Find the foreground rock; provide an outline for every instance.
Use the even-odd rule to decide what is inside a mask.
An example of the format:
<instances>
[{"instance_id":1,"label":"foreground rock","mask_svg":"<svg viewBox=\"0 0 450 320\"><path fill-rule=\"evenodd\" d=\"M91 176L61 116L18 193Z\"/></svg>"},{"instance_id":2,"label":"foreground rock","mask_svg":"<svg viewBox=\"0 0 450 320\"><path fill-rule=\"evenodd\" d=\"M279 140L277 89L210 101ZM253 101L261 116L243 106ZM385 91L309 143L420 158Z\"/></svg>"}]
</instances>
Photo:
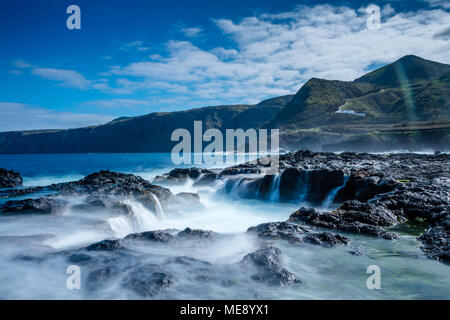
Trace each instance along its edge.
<instances>
[{"instance_id":1,"label":"foreground rock","mask_svg":"<svg viewBox=\"0 0 450 320\"><path fill-rule=\"evenodd\" d=\"M281 250L272 246L267 246L245 256L239 264L256 272L250 277L256 281L265 283L269 285L280 286L290 286L301 282L295 275L281 266Z\"/></svg>"},{"instance_id":2,"label":"foreground rock","mask_svg":"<svg viewBox=\"0 0 450 320\"><path fill-rule=\"evenodd\" d=\"M195 229L187 228L177 234L177 239L180 240L198 240L203 241L210 242L216 239L217 235L217 234L211 231L202 230L200 229Z\"/></svg>"},{"instance_id":3,"label":"foreground rock","mask_svg":"<svg viewBox=\"0 0 450 320\"><path fill-rule=\"evenodd\" d=\"M105 209L115 211L119 213L130 214L132 211L129 205L123 202L133 200L140 203L153 212L158 215L166 208L168 204L174 196L169 189L154 185L140 177L130 174L126 174L107 171L101 171L87 176L81 180L65 183L55 184L44 187L38 187L26 189L22 191L18 189L4 195L6 197L15 196L40 191L45 191L53 193L51 197L44 197L37 199L30 199L14 201L10 201L0 208L0 212L4 214L36 213L45 214L55 214L60 212L67 206L67 202L59 199L61 197L73 196L78 197L82 196L85 197L82 203L75 206L74 209L86 210L95 209ZM179 198L187 202L189 198L181 196ZM190 200L194 201L195 197L189 197ZM194 202L198 203L198 199Z\"/></svg>"},{"instance_id":4,"label":"foreground rock","mask_svg":"<svg viewBox=\"0 0 450 320\"><path fill-rule=\"evenodd\" d=\"M368 213L366 217L362 212L358 212L355 214L351 211L335 211L331 213L321 213L315 209L307 208L301 208L301 209L292 214L289 219L290 222L305 223L318 227L323 228L337 230L345 232L354 233L377 237L390 240L399 238L396 234L387 231L380 226L366 223L370 218L370 213Z\"/></svg>"},{"instance_id":5,"label":"foreground rock","mask_svg":"<svg viewBox=\"0 0 450 320\"><path fill-rule=\"evenodd\" d=\"M176 244L188 242L199 243L209 243L213 241L217 238L218 234L208 230L186 228L181 231L174 229L149 231L129 234L124 239L108 239L97 242L90 245L85 249L88 251L116 251L122 249L126 249L130 242L131 241L141 241L151 243Z\"/></svg>"},{"instance_id":6,"label":"foreground rock","mask_svg":"<svg viewBox=\"0 0 450 320\"><path fill-rule=\"evenodd\" d=\"M163 231L160 230L156 231L151 231L127 235L124 240L137 240L153 242L164 243L175 243L176 239L174 235L167 231Z\"/></svg>"},{"instance_id":7,"label":"foreground rock","mask_svg":"<svg viewBox=\"0 0 450 320\"><path fill-rule=\"evenodd\" d=\"M2 168L0 168L0 188L14 188L22 185L23 181L23 180L19 173L15 172L11 170L7 170Z\"/></svg>"},{"instance_id":8,"label":"foreground rock","mask_svg":"<svg viewBox=\"0 0 450 320\"><path fill-rule=\"evenodd\" d=\"M419 237L419 239L422 243L425 254L431 258L441 261L449 263L450 261L450 229L448 225L446 227L442 226L435 227L429 230Z\"/></svg>"},{"instance_id":9,"label":"foreground rock","mask_svg":"<svg viewBox=\"0 0 450 320\"><path fill-rule=\"evenodd\" d=\"M147 298L152 297L166 290L175 284L175 278L170 274L162 271L159 266L151 265L144 266L139 266L132 269L128 274L123 281L123 286L133 291L139 295Z\"/></svg>"},{"instance_id":10,"label":"foreground rock","mask_svg":"<svg viewBox=\"0 0 450 320\"><path fill-rule=\"evenodd\" d=\"M268 239L279 240L279 239L288 241L293 244L298 244L303 242L320 245L326 247L347 245L350 240L346 237L325 232L319 233L314 233L309 231L302 227L292 223L286 222L272 222L258 225L258 226L249 228L247 232L256 232L258 236L264 239Z\"/></svg>"},{"instance_id":11,"label":"foreground rock","mask_svg":"<svg viewBox=\"0 0 450 320\"><path fill-rule=\"evenodd\" d=\"M198 168L176 168L165 174L161 176L157 176L152 182L154 184L175 185L173 184L184 184L190 180L195 181L202 177L203 175L208 174L213 174L210 170Z\"/></svg>"},{"instance_id":12,"label":"foreground rock","mask_svg":"<svg viewBox=\"0 0 450 320\"><path fill-rule=\"evenodd\" d=\"M11 201L6 202L5 204L0 206L0 213L3 215L12 215L35 214L42 214L49 215L58 214L64 211L68 205L67 201L55 198L44 197L37 199L30 199Z\"/></svg>"}]
</instances>

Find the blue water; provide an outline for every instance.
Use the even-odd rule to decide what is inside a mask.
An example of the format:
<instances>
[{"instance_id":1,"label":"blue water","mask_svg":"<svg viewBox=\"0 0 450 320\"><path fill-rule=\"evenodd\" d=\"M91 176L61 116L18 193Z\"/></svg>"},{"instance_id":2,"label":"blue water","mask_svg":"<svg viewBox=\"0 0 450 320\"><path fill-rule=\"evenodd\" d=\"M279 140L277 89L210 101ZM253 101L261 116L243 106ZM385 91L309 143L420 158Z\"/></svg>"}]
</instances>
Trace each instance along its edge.
<instances>
[{"instance_id":1,"label":"blue water","mask_svg":"<svg viewBox=\"0 0 450 320\"><path fill-rule=\"evenodd\" d=\"M52 176L58 176L70 174L86 175L101 170L110 170L127 172L134 171L151 171L159 169L174 167L169 153L152 153L150 154L41 154L19 155L0 155L0 168L5 168L20 172L22 176L27 177Z\"/></svg>"},{"instance_id":2,"label":"blue water","mask_svg":"<svg viewBox=\"0 0 450 320\"><path fill-rule=\"evenodd\" d=\"M125 173L130 173L139 175L146 179L151 180L157 175L165 173L176 167L179 168L187 167L218 168L224 168L238 163L238 157L236 157L234 162L228 162L225 155L216 163L212 165L188 163L189 164L173 164L170 153L148 153L118 154L114 154L37 154L15 155L0 155L0 168L3 168L19 172L24 179L24 186L41 186L56 183L72 181L80 179L89 174L103 170L115 171ZM254 156L248 156L245 161L254 159Z\"/></svg>"}]
</instances>

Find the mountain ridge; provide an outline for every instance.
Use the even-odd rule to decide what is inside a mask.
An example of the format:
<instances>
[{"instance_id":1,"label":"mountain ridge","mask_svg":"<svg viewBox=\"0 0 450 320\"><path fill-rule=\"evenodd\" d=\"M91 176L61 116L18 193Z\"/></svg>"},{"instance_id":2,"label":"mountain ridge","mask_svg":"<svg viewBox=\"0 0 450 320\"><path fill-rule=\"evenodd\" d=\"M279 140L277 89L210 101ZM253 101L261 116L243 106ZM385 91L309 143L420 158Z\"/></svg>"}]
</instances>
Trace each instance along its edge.
<instances>
[{"instance_id":1,"label":"mountain ridge","mask_svg":"<svg viewBox=\"0 0 450 320\"><path fill-rule=\"evenodd\" d=\"M234 105L212 106L173 112L157 112L135 117L119 117L105 124L80 128L57 130L14 131L0 133L0 153L37 153L130 152L169 152L174 144L170 140L171 132L179 127L193 131L193 121L198 120L203 122L203 129L216 128L220 130L241 128L245 130L249 128L280 129L280 142L282 147L287 149L303 147L313 149L334 148L333 144L358 147L371 145L366 141L374 141L381 130L385 136L380 141L388 146L389 139L397 141L404 132L408 132L408 145L414 145L414 139L410 139L410 130L428 133L421 143L426 145L430 128L442 130L437 134L433 134L431 144L437 147L443 143L445 148L450 148L446 139L450 137L450 65L427 60L416 56L408 55L392 63L370 72L352 81L329 80L316 78L309 79L295 94L267 99L255 105ZM391 132L390 138L386 140L387 132Z\"/></svg>"}]
</instances>

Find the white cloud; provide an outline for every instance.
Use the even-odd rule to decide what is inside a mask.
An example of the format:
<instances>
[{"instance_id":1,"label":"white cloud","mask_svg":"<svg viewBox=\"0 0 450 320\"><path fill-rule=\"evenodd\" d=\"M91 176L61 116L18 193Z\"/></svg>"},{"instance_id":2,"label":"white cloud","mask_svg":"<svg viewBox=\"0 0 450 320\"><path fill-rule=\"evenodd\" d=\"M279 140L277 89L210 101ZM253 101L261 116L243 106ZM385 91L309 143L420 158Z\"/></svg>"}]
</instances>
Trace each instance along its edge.
<instances>
[{"instance_id":1,"label":"white cloud","mask_svg":"<svg viewBox=\"0 0 450 320\"><path fill-rule=\"evenodd\" d=\"M94 106L92 107L111 108L134 108L142 106L149 106L151 103L147 100L124 99L111 99L109 100L96 100L83 103L83 105Z\"/></svg>"},{"instance_id":2,"label":"white cloud","mask_svg":"<svg viewBox=\"0 0 450 320\"><path fill-rule=\"evenodd\" d=\"M90 81L86 79L83 75L78 72L71 70L60 69L50 68L37 68L32 70L31 74L37 75L43 78L60 82L60 86L69 87L82 89L86 89L91 85Z\"/></svg>"},{"instance_id":3,"label":"white cloud","mask_svg":"<svg viewBox=\"0 0 450 320\"><path fill-rule=\"evenodd\" d=\"M126 43L119 49L125 51L133 50L142 51L146 51L150 50L150 48L144 45L144 41L138 40L137 41L133 41L128 43Z\"/></svg>"},{"instance_id":4,"label":"white cloud","mask_svg":"<svg viewBox=\"0 0 450 320\"><path fill-rule=\"evenodd\" d=\"M23 69L24 69L32 67L29 63L23 60L19 59L14 61L13 60L13 64L16 68Z\"/></svg>"},{"instance_id":5,"label":"white cloud","mask_svg":"<svg viewBox=\"0 0 450 320\"><path fill-rule=\"evenodd\" d=\"M423 0L426 2L432 7L441 7L445 9L450 9L450 2L447 0Z\"/></svg>"},{"instance_id":6,"label":"white cloud","mask_svg":"<svg viewBox=\"0 0 450 320\"><path fill-rule=\"evenodd\" d=\"M122 65L110 66L107 71L99 74L102 78L89 80L77 71L34 67L32 73L58 82L63 86L85 89L90 88L112 94L132 94L138 91L143 91L150 96L157 97L148 103L161 103L161 107L173 107L168 103L176 103L178 108L211 104L224 104L252 102L275 96L294 93L308 80L313 77L344 80L352 80L371 70L374 66L389 63L405 55L414 54L428 59L450 64L450 43L448 39L448 24L450 13L437 7L413 12L396 12L389 4L382 7L382 24L379 30L369 30L366 25L367 15L365 8L351 8L343 6L318 5L310 7L300 5L291 11L274 14L265 13L237 20L223 19L213 19L219 36L231 40L226 48L220 47L204 49L190 41L169 40L166 44L166 54L149 54L146 59ZM139 40L123 44L122 50L148 51L144 41ZM176 28L191 37L201 34L201 28ZM120 98L108 102L102 101L102 105L112 107L119 106ZM32 66L24 61L15 64L17 68ZM436 6L441 2L434 0L428 1Z\"/></svg>"},{"instance_id":7,"label":"white cloud","mask_svg":"<svg viewBox=\"0 0 450 320\"><path fill-rule=\"evenodd\" d=\"M114 117L110 116L83 113L61 112L56 111L43 108L34 107L26 104L10 102L0 102L0 132L8 131L42 129L59 129L74 128L92 125L96 125L100 123L104 123L114 119Z\"/></svg>"},{"instance_id":8,"label":"white cloud","mask_svg":"<svg viewBox=\"0 0 450 320\"><path fill-rule=\"evenodd\" d=\"M235 47L205 50L187 41L168 41L167 46L168 54L146 61L135 62L112 70L111 72L124 78L134 77L128 88L138 90L167 86L179 94L190 94L193 101L220 101L228 103L259 99L296 92L304 82L313 77L346 80L353 80L373 68L373 65L391 62L405 55L412 54L446 63L450 63L450 43L444 39L435 37L449 21L450 13L439 9L397 13L389 4L382 9L382 24L380 30L368 30L366 26L367 15L364 8L356 9L326 5L318 5L313 7L301 6L292 11L276 14L263 14L234 21L227 19L213 20L225 36L235 42Z\"/></svg>"},{"instance_id":9,"label":"white cloud","mask_svg":"<svg viewBox=\"0 0 450 320\"><path fill-rule=\"evenodd\" d=\"M181 31L185 36L190 37L196 37L200 35L203 31L203 29L199 27L192 27L188 28L182 28Z\"/></svg>"}]
</instances>

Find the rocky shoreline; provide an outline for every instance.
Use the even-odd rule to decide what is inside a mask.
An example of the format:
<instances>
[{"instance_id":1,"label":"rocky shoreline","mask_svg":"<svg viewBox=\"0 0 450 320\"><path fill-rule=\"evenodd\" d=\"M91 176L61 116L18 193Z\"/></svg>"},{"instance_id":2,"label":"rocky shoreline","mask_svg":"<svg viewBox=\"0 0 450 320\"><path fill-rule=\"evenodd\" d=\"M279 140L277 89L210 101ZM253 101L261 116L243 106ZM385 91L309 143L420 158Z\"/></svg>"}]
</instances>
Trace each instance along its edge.
<instances>
[{"instance_id":1,"label":"rocky shoreline","mask_svg":"<svg viewBox=\"0 0 450 320\"><path fill-rule=\"evenodd\" d=\"M423 231L417 238L425 255L445 263L450 263L450 155L444 154L427 155L409 154L376 155L368 154L346 153L339 154L301 151L280 156L279 175L270 176L261 174L263 167L259 164L244 164L223 169L177 168L149 182L135 175L104 171L91 174L78 181L28 188L17 188L22 182L21 177L10 171L0 170L0 181L17 181L16 186L0 190L0 197L7 200L0 208L0 214L6 216L34 214L58 215L71 205L74 210L104 209L125 215L132 215L132 209L123 201L132 198L159 216L168 210L176 210L178 206L201 206L201 195L190 193L173 194L169 187L189 182L198 187L218 187L217 193L223 196L266 201L302 203L287 221L271 221L249 228L247 232L260 239L260 249L246 255L239 263L212 267L208 262L184 256L172 258L160 264L147 264L134 255L131 248L137 243L151 243L170 247L189 244L200 246L228 237L208 230L159 230L130 234L122 239L106 239L83 248L62 253L69 262L86 265L89 269L88 281L94 287L120 275L124 286L142 297L152 297L173 286L177 279L170 272L170 264L182 264L200 279L213 280L218 268L225 272L244 269L250 280L278 286L292 286L302 283L301 279L283 266L280 249L273 244L277 241L286 241L291 245L300 247L305 243L329 248L342 247L355 257L364 253L351 243L354 234L394 241L398 238L397 228L418 228ZM45 196L16 200L7 199L44 192ZM66 197L77 197L81 199L76 205L68 203ZM221 280L220 285L233 285L233 279ZM25 259L41 259L30 256Z\"/></svg>"}]
</instances>

